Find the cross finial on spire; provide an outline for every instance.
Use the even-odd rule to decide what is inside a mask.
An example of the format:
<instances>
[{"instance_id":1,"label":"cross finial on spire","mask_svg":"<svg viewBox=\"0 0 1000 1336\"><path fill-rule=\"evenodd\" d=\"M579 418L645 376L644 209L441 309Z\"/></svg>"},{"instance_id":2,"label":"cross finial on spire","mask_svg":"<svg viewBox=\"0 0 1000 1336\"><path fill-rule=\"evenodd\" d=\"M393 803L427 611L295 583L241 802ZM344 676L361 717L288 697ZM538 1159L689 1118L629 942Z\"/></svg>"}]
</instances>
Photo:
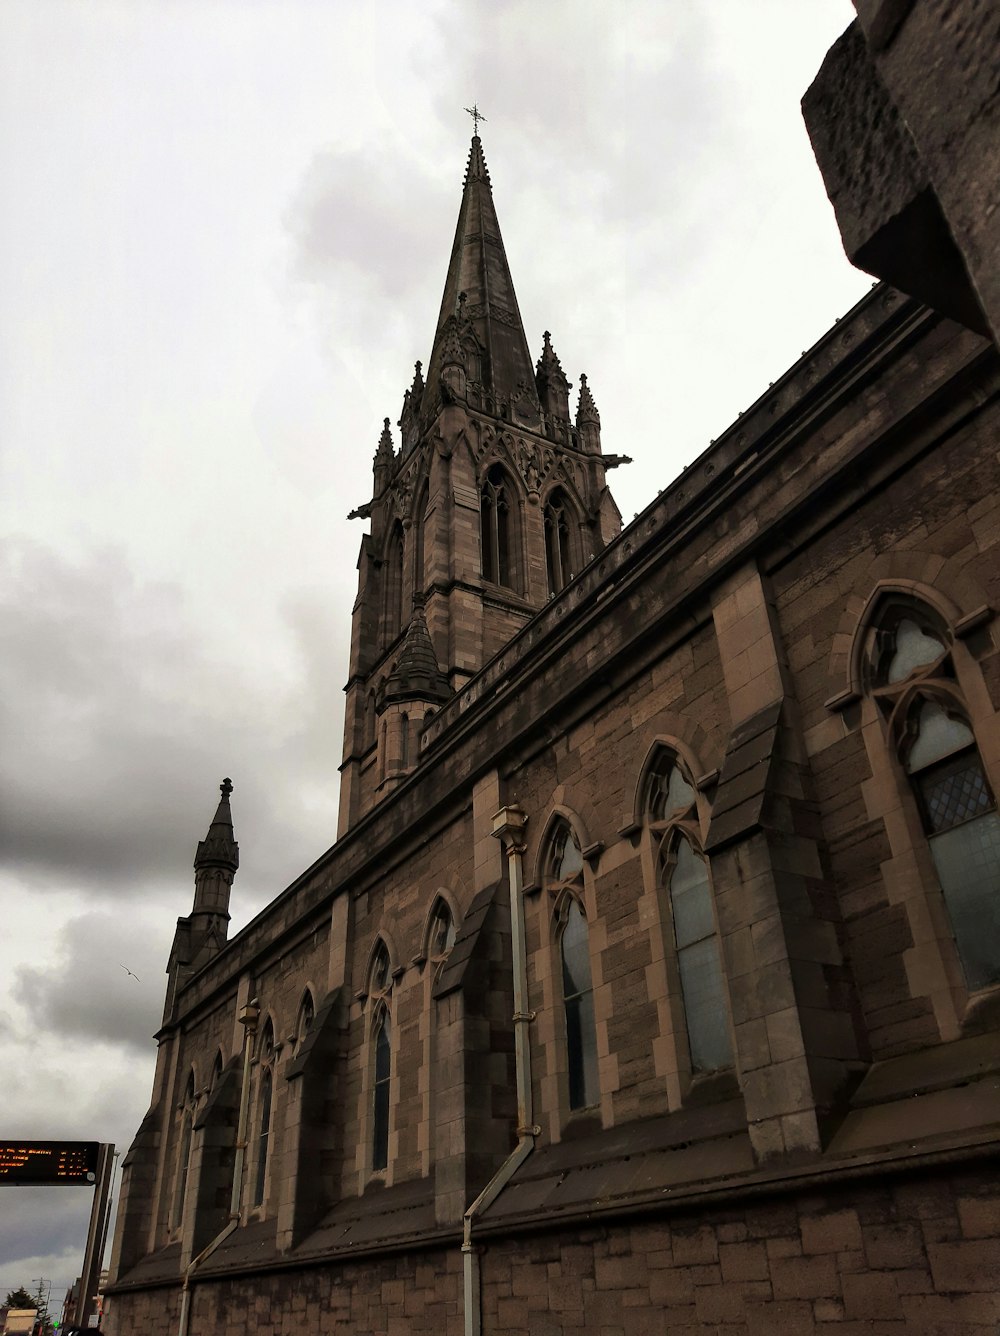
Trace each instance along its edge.
<instances>
[{"instance_id":1,"label":"cross finial on spire","mask_svg":"<svg viewBox=\"0 0 1000 1336\"><path fill-rule=\"evenodd\" d=\"M472 116L474 121L474 136L478 138L478 124L480 120L486 122L486 117L478 111L478 106L475 102L472 108L465 107L466 112Z\"/></svg>"}]
</instances>

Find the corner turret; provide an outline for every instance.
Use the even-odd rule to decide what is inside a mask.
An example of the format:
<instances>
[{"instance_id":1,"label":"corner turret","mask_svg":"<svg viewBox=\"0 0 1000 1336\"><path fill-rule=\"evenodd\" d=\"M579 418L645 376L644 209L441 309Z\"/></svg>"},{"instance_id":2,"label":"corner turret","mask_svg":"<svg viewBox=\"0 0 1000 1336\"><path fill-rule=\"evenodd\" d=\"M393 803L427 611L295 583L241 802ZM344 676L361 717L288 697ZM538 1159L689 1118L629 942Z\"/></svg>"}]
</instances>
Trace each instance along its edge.
<instances>
[{"instance_id":1,"label":"corner turret","mask_svg":"<svg viewBox=\"0 0 1000 1336\"><path fill-rule=\"evenodd\" d=\"M601 427L600 416L589 387L586 374L581 374L579 398L576 417L576 424L580 449L588 454L600 456L601 452Z\"/></svg>"},{"instance_id":2,"label":"corner turret","mask_svg":"<svg viewBox=\"0 0 1000 1336\"><path fill-rule=\"evenodd\" d=\"M550 333L547 329L543 335L543 350L536 366L535 378L538 395L545 421L545 434L551 439L568 443L569 433L569 392L572 384L565 375L559 359L552 346Z\"/></svg>"},{"instance_id":3,"label":"corner turret","mask_svg":"<svg viewBox=\"0 0 1000 1336\"><path fill-rule=\"evenodd\" d=\"M164 1015L165 1022L170 1018L177 993L190 977L224 946L227 940L231 889L239 863L239 846L235 839L229 799L233 791L232 781L227 776L220 786L221 797L205 838L198 843L194 860L195 890L191 915L178 919L167 969L169 978Z\"/></svg>"},{"instance_id":4,"label":"corner turret","mask_svg":"<svg viewBox=\"0 0 1000 1336\"><path fill-rule=\"evenodd\" d=\"M374 479L373 494L374 499L381 497L385 491L391 478L394 460L394 451L390 425L390 418L386 417L374 457L373 470Z\"/></svg>"}]
</instances>

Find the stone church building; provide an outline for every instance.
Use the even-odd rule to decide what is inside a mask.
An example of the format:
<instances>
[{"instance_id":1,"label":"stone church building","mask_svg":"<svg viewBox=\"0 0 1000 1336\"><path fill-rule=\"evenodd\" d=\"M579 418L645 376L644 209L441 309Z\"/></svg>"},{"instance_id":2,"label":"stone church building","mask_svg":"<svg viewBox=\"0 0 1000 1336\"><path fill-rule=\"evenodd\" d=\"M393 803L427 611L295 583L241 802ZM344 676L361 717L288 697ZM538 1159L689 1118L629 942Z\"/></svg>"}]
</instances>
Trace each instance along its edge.
<instances>
[{"instance_id":1,"label":"stone church building","mask_svg":"<svg viewBox=\"0 0 1000 1336\"><path fill-rule=\"evenodd\" d=\"M228 782L196 857L193 911L176 926L150 1109L125 1160L106 1324L111 1333L284 1336L306 1332L514 1336L995 1331L1000 1323L1000 812L1000 372L996 172L960 171L959 157L999 143L991 6L865 3L805 99L807 122L850 254L882 281L624 529L611 493L598 407L584 376L575 395L548 332L532 350L521 321L481 140L473 137L434 344L405 394L396 438L387 419L375 453L351 639L338 841L230 942L227 906L239 861ZM945 120L933 84L957 69Z\"/></svg>"}]
</instances>

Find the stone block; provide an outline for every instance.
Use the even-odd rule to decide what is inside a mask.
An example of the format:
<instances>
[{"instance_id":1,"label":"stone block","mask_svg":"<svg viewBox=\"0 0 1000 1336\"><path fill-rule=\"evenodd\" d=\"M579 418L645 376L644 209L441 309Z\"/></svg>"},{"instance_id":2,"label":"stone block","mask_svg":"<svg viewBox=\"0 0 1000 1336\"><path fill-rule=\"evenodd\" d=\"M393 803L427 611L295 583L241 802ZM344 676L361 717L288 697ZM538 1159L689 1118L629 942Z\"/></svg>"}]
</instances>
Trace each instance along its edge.
<instances>
[{"instance_id":1,"label":"stone block","mask_svg":"<svg viewBox=\"0 0 1000 1336\"><path fill-rule=\"evenodd\" d=\"M860 1250L862 1246L862 1234L857 1212L851 1209L814 1215L802 1215L801 1223L802 1250L805 1255L833 1253L849 1250Z\"/></svg>"}]
</instances>

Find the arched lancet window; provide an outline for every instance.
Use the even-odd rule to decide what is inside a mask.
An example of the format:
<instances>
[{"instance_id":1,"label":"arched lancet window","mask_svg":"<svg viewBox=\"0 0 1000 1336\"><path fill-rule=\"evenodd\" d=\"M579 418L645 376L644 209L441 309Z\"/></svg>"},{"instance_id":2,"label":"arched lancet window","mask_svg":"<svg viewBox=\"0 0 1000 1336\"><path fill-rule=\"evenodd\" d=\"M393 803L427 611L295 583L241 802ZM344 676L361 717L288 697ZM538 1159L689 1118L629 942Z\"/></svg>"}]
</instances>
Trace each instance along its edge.
<instances>
[{"instance_id":1,"label":"arched lancet window","mask_svg":"<svg viewBox=\"0 0 1000 1336\"><path fill-rule=\"evenodd\" d=\"M370 1023L370 1163L372 1172L381 1172L388 1168L389 1136L391 1117L391 996L393 980L390 956L384 941L379 939L372 954L368 970L367 988Z\"/></svg>"},{"instance_id":2,"label":"arched lancet window","mask_svg":"<svg viewBox=\"0 0 1000 1336\"><path fill-rule=\"evenodd\" d=\"M397 519L390 537L386 553L385 582L385 602L386 632L389 640L393 640L403 627L404 591L404 564L405 548L403 526Z\"/></svg>"},{"instance_id":3,"label":"arched lancet window","mask_svg":"<svg viewBox=\"0 0 1000 1336\"><path fill-rule=\"evenodd\" d=\"M386 1170L388 1163L389 1122L390 1118L391 1051L391 1025L388 1011L383 1005L377 1013L373 1034L373 1074L372 1169L376 1171Z\"/></svg>"},{"instance_id":4,"label":"arched lancet window","mask_svg":"<svg viewBox=\"0 0 1000 1336\"><path fill-rule=\"evenodd\" d=\"M918 810L954 940L956 953L970 993L1000 984L1000 818L956 675L949 627L931 607L919 600L900 596L884 600L865 637L863 671L870 692L884 716Z\"/></svg>"},{"instance_id":5,"label":"arched lancet window","mask_svg":"<svg viewBox=\"0 0 1000 1336\"><path fill-rule=\"evenodd\" d=\"M177 1173L173 1209L174 1227L180 1227L182 1223L188 1176L189 1172L195 1108L195 1087L193 1071L188 1077L181 1114L181 1132L178 1153Z\"/></svg>"},{"instance_id":6,"label":"arched lancet window","mask_svg":"<svg viewBox=\"0 0 1000 1336\"><path fill-rule=\"evenodd\" d=\"M708 865L697 846L698 831L695 788L675 754L665 747L658 750L645 780L644 809L657 850L657 871L665 921L669 918L692 1074L707 1073L731 1067L733 1060L727 993L723 972Z\"/></svg>"},{"instance_id":7,"label":"arched lancet window","mask_svg":"<svg viewBox=\"0 0 1000 1336\"><path fill-rule=\"evenodd\" d=\"M401 768L406 769L410 766L411 737L411 728L410 719L408 713L402 713L400 721L400 762Z\"/></svg>"},{"instance_id":8,"label":"arched lancet window","mask_svg":"<svg viewBox=\"0 0 1000 1336\"><path fill-rule=\"evenodd\" d=\"M596 1029L587 919L581 902L583 893L583 856L576 836L568 821L559 820L551 831L545 866L547 887L557 895L559 961L565 1033L569 1108L573 1112L599 1103Z\"/></svg>"},{"instance_id":9,"label":"arched lancet window","mask_svg":"<svg viewBox=\"0 0 1000 1336\"><path fill-rule=\"evenodd\" d=\"M214 1091L222 1075L224 1065L221 1052L217 1053L214 1061L209 1086L209 1090Z\"/></svg>"},{"instance_id":10,"label":"arched lancet window","mask_svg":"<svg viewBox=\"0 0 1000 1336\"><path fill-rule=\"evenodd\" d=\"M263 1204L265 1192L272 1106L273 1084L274 1041L272 1022L269 1018L262 1032L258 1053L260 1068L258 1091L258 1126L256 1171L254 1187L253 1204L258 1207Z\"/></svg>"},{"instance_id":11,"label":"arched lancet window","mask_svg":"<svg viewBox=\"0 0 1000 1336\"><path fill-rule=\"evenodd\" d=\"M481 549L482 571L484 579L512 589L517 587L516 536L516 498L510 481L501 465L494 465L488 470L481 494Z\"/></svg>"},{"instance_id":12,"label":"arched lancet window","mask_svg":"<svg viewBox=\"0 0 1000 1336\"><path fill-rule=\"evenodd\" d=\"M568 902L560 943L564 1012L565 1017L570 1108L575 1111L598 1103L599 1094L593 993L590 965L589 933L585 916L578 901L572 896Z\"/></svg>"},{"instance_id":13,"label":"arched lancet window","mask_svg":"<svg viewBox=\"0 0 1000 1336\"><path fill-rule=\"evenodd\" d=\"M905 764L916 798L969 989L975 991L1000 983L1000 816L971 729L964 719L935 699L917 699L910 712Z\"/></svg>"},{"instance_id":14,"label":"arched lancet window","mask_svg":"<svg viewBox=\"0 0 1000 1336\"><path fill-rule=\"evenodd\" d=\"M570 527L572 512L562 489L555 489L545 506L543 518L548 586L550 594L557 594L576 574L572 554L572 540Z\"/></svg>"}]
</instances>

